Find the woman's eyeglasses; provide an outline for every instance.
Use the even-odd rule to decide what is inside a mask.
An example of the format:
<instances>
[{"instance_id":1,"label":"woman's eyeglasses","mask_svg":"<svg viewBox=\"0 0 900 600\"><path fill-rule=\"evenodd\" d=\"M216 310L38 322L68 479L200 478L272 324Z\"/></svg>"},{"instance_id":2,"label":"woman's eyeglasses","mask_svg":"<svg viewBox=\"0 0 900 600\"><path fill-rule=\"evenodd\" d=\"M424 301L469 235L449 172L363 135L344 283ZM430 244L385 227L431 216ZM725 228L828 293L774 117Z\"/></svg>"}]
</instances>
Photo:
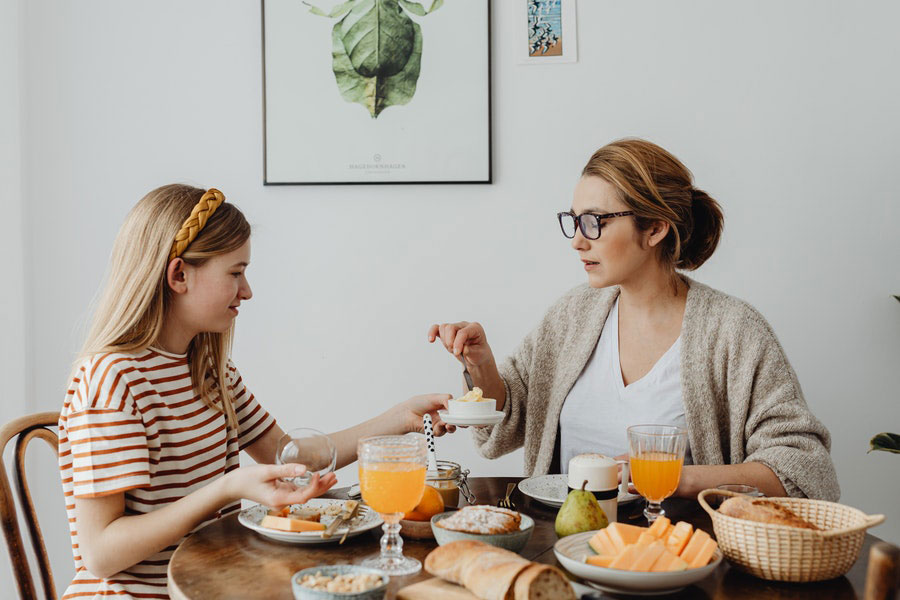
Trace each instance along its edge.
<instances>
[{"instance_id":1,"label":"woman's eyeglasses","mask_svg":"<svg viewBox=\"0 0 900 600\"><path fill-rule=\"evenodd\" d=\"M599 239L601 231L601 220L610 218L633 215L634 211L627 211L601 214L587 213L575 215L572 211L558 213L558 219L563 235L567 238L574 238L577 229L581 229L582 234L586 239L593 240Z\"/></svg>"}]
</instances>

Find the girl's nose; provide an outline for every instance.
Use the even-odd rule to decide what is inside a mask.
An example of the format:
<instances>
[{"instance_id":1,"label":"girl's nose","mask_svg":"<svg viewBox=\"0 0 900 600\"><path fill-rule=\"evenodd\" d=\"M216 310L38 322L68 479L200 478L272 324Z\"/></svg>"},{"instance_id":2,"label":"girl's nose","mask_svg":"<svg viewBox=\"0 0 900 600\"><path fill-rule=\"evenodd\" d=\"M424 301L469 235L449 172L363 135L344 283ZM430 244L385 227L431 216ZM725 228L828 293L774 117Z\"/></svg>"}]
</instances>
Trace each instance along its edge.
<instances>
[{"instance_id":1,"label":"girl's nose","mask_svg":"<svg viewBox=\"0 0 900 600\"><path fill-rule=\"evenodd\" d=\"M252 291L248 283L245 282L243 286L241 287L240 291L240 295L243 300L248 300L253 297Z\"/></svg>"}]
</instances>

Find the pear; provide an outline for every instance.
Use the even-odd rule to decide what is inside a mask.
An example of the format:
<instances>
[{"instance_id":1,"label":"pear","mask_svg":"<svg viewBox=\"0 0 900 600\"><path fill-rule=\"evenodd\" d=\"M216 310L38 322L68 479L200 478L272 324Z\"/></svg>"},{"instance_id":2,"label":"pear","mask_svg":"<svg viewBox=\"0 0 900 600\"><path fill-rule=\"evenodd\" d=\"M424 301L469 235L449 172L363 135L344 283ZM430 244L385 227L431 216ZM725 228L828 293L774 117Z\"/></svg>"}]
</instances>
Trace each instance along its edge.
<instances>
[{"instance_id":1,"label":"pear","mask_svg":"<svg viewBox=\"0 0 900 600\"><path fill-rule=\"evenodd\" d=\"M608 526L609 520L597 501L593 493L584 489L588 480L584 480L581 490L571 490L567 496L557 515L555 522L555 532L559 538L582 532L602 529Z\"/></svg>"}]
</instances>

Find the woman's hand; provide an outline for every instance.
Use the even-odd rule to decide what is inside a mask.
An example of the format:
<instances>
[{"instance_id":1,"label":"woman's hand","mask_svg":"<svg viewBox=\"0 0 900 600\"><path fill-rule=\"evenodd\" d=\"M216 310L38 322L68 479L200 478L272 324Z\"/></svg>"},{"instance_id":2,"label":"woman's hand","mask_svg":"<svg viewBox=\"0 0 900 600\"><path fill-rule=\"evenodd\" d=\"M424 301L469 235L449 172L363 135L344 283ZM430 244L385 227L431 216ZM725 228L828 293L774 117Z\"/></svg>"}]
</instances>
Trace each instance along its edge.
<instances>
[{"instance_id":1,"label":"woman's hand","mask_svg":"<svg viewBox=\"0 0 900 600\"><path fill-rule=\"evenodd\" d=\"M400 423L404 432L424 432L423 416L427 413L432 417L434 434L439 437L445 433L452 433L456 430L455 426L444 423L437 414L438 409L447 409L447 401L453 398L448 394L428 394L413 397L396 405L391 410L395 413L390 417Z\"/></svg>"},{"instance_id":2,"label":"woman's hand","mask_svg":"<svg viewBox=\"0 0 900 600\"><path fill-rule=\"evenodd\" d=\"M242 467L228 473L223 479L229 503L244 498L277 509L292 504L301 504L321 495L336 484L337 480L335 473L329 473L321 478L314 473L307 486L302 488L280 479L300 476L306 473L307 467L300 464L266 465L261 464Z\"/></svg>"},{"instance_id":3,"label":"woman's hand","mask_svg":"<svg viewBox=\"0 0 900 600\"><path fill-rule=\"evenodd\" d=\"M494 358L483 328L478 322L464 322L435 324L429 328L428 335L429 342L433 343L439 338L447 350L458 358L464 359L467 365L478 367L494 364Z\"/></svg>"}]
</instances>

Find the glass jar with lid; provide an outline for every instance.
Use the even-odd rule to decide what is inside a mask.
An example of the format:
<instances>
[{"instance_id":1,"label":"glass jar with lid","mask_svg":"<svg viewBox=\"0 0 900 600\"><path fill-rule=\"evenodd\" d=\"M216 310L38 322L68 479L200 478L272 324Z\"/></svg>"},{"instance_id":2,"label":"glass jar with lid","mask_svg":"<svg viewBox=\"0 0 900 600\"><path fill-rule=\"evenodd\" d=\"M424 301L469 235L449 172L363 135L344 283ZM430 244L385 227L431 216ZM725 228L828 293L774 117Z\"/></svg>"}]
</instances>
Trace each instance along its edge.
<instances>
[{"instance_id":1,"label":"glass jar with lid","mask_svg":"<svg viewBox=\"0 0 900 600\"><path fill-rule=\"evenodd\" d=\"M468 504L474 504L476 499L469 489L467 480L469 469L464 469L456 462L444 460L437 460L438 472L429 471L426 476L426 484L436 489L443 499L445 507L458 507L460 491Z\"/></svg>"}]
</instances>

